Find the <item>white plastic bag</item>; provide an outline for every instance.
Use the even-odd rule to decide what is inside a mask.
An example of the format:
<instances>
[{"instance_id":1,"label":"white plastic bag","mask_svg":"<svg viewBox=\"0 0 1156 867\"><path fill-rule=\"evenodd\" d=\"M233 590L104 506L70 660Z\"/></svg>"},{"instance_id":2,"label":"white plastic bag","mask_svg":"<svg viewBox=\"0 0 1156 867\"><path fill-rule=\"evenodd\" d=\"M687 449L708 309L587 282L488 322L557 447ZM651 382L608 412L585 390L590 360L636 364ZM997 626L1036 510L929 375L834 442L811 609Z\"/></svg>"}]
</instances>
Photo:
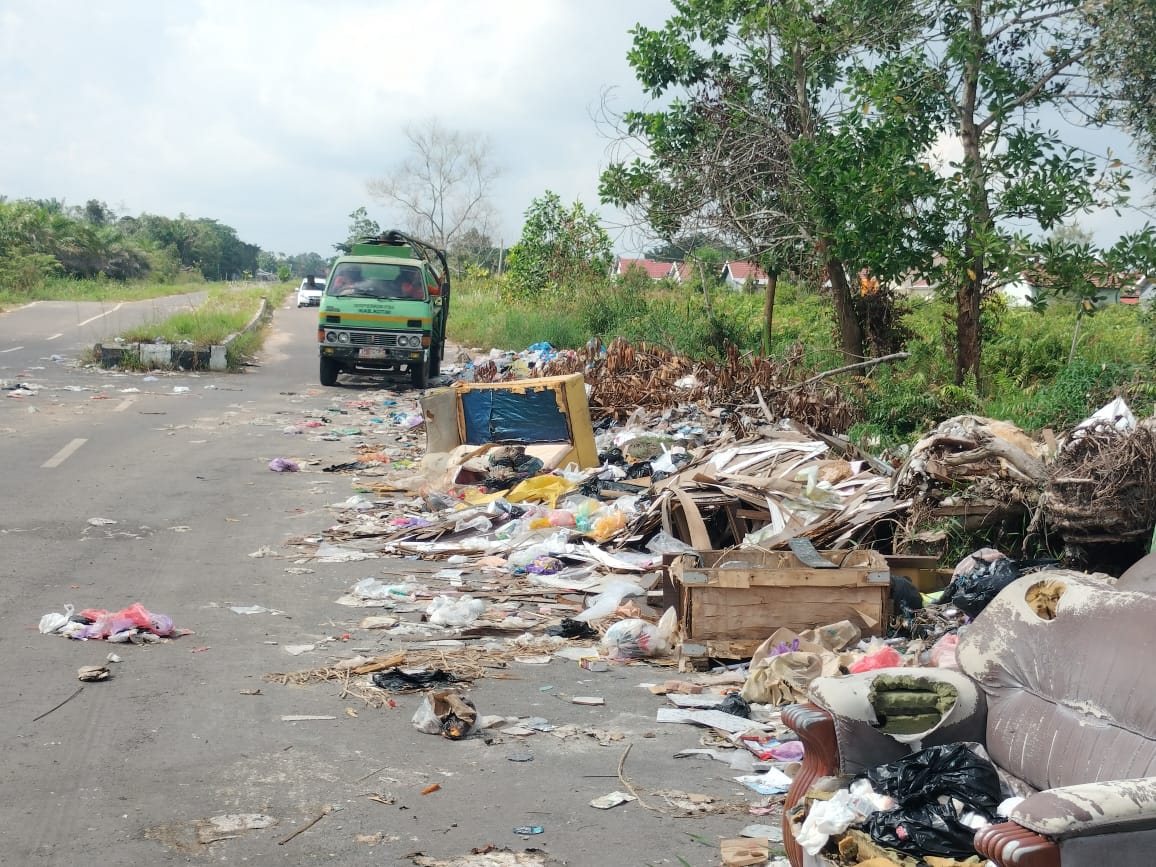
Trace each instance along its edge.
<instances>
[{"instance_id":1,"label":"white plastic bag","mask_svg":"<svg viewBox=\"0 0 1156 867\"><path fill-rule=\"evenodd\" d=\"M471 624L486 609L485 601L468 596L454 597L440 595L433 598L426 610L427 618L430 623L441 626L465 626Z\"/></svg>"},{"instance_id":2,"label":"white plastic bag","mask_svg":"<svg viewBox=\"0 0 1156 867\"><path fill-rule=\"evenodd\" d=\"M656 625L638 618L631 618L617 622L608 629L602 640L602 646L609 650L610 656L617 659L627 659L640 658L657 655L665 652L670 648L677 630L677 614L673 606L665 612Z\"/></svg>"},{"instance_id":3,"label":"white plastic bag","mask_svg":"<svg viewBox=\"0 0 1156 867\"><path fill-rule=\"evenodd\" d=\"M593 598L586 609L572 619L582 622L589 622L599 620L610 615L622 604L622 600L629 596L642 596L646 593L645 589L636 583L625 581L614 581L607 585L602 592Z\"/></svg>"},{"instance_id":4,"label":"white plastic bag","mask_svg":"<svg viewBox=\"0 0 1156 867\"><path fill-rule=\"evenodd\" d=\"M39 631L43 634L56 634L68 624L74 611L74 606L71 604L66 604L64 614L54 612L43 615L39 623Z\"/></svg>"}]
</instances>

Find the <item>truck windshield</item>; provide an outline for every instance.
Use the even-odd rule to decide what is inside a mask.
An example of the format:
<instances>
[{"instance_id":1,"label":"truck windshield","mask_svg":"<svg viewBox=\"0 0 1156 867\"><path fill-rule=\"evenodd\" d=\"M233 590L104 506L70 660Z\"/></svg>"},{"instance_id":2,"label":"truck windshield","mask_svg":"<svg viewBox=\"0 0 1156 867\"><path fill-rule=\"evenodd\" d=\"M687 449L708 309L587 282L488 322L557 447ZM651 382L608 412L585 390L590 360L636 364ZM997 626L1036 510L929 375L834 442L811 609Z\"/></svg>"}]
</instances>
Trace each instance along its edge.
<instances>
[{"instance_id":1,"label":"truck windshield","mask_svg":"<svg viewBox=\"0 0 1156 867\"><path fill-rule=\"evenodd\" d=\"M425 300L427 296L420 268L410 266L369 263L343 263L338 265L327 289L327 295L342 297L361 297L388 300L406 299L415 300Z\"/></svg>"}]
</instances>

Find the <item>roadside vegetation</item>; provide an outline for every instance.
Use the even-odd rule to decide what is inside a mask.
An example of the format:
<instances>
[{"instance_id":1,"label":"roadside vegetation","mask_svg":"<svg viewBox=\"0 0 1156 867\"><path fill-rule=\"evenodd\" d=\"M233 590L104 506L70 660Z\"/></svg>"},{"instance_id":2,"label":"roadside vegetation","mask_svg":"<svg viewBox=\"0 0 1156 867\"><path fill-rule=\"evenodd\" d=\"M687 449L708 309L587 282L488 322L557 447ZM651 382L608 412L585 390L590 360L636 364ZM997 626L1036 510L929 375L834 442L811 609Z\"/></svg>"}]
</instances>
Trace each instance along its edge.
<instances>
[{"instance_id":1,"label":"roadside vegetation","mask_svg":"<svg viewBox=\"0 0 1156 867\"><path fill-rule=\"evenodd\" d=\"M1044 311L1009 307L993 298L984 308L986 378L978 387L972 378L956 386L953 366L944 352L944 331L953 311L948 301L899 301L895 326L902 336L898 348L911 354L907 360L882 365L862 375L843 375L860 413L852 434L858 441L876 448L912 441L951 415L974 413L1012 421L1028 430L1059 429L1075 424L1116 395L1123 395L1139 413L1150 413L1156 404L1156 314L1125 305L1111 305L1088 316L1077 303L1052 302ZM544 340L559 349L579 349L594 337L607 344L616 336L652 343L693 358L721 358L728 341L746 352L761 353L764 297L716 287L709 290L709 304L702 291L630 274L621 280L588 281L548 295L511 294L504 279L473 275L456 282L449 325L451 340L474 349L520 349ZM780 357L800 344L807 367L815 373L843 364L830 302L818 292L785 280L778 285L771 357ZM1067 360L1078 317L1082 322L1073 358Z\"/></svg>"},{"instance_id":2,"label":"roadside vegetation","mask_svg":"<svg viewBox=\"0 0 1156 867\"><path fill-rule=\"evenodd\" d=\"M160 342L201 346L223 343L230 335L237 334L258 314L262 298L266 298L274 308L280 305L293 288L291 284L265 284L240 287L233 285L212 287L206 301L195 309L179 312L161 320L139 326L120 335L125 343L149 343ZM237 369L246 357L253 355L260 347L264 338L264 328L260 327L237 337L229 346L227 353L229 369Z\"/></svg>"}]
</instances>

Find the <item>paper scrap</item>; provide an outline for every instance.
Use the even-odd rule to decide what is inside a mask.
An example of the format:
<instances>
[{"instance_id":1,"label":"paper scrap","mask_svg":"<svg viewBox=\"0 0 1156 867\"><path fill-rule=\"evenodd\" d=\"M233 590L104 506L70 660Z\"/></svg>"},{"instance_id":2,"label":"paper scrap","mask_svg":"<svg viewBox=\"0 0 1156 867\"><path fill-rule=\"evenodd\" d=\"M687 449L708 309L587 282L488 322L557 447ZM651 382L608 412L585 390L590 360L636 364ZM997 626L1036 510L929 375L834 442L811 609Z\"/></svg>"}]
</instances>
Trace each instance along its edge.
<instances>
[{"instance_id":1,"label":"paper scrap","mask_svg":"<svg viewBox=\"0 0 1156 867\"><path fill-rule=\"evenodd\" d=\"M761 723L729 714L714 710L690 710L674 708L660 708L657 712L656 721L660 723L689 723L714 728L733 733L739 733L751 730L766 730L767 726Z\"/></svg>"},{"instance_id":2,"label":"paper scrap","mask_svg":"<svg viewBox=\"0 0 1156 867\"><path fill-rule=\"evenodd\" d=\"M610 809L616 806L636 800L635 796L619 791L615 791L605 795L594 799L589 802L592 807L605 810Z\"/></svg>"}]
</instances>

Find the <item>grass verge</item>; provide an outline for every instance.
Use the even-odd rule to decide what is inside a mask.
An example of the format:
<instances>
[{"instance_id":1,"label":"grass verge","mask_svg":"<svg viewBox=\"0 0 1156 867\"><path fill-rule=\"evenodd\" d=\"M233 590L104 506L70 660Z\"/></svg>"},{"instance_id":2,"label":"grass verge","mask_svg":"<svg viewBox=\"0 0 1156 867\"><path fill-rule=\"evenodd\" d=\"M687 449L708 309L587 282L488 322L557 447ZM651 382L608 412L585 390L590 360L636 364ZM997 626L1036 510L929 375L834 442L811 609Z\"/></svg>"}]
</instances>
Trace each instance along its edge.
<instances>
[{"instance_id":1,"label":"grass verge","mask_svg":"<svg viewBox=\"0 0 1156 867\"><path fill-rule=\"evenodd\" d=\"M267 298L274 307L279 306L293 287L289 284L267 284L240 286L232 285L212 288L205 303L194 310L182 311L164 319L138 326L122 333L119 337L126 343L149 343L161 340L168 343L204 346L223 343L228 337L241 331L252 319L259 309L262 298ZM266 330L262 327L237 337L229 346L227 352L228 367L231 371L239 368L245 358L257 352L263 343Z\"/></svg>"}]
</instances>

